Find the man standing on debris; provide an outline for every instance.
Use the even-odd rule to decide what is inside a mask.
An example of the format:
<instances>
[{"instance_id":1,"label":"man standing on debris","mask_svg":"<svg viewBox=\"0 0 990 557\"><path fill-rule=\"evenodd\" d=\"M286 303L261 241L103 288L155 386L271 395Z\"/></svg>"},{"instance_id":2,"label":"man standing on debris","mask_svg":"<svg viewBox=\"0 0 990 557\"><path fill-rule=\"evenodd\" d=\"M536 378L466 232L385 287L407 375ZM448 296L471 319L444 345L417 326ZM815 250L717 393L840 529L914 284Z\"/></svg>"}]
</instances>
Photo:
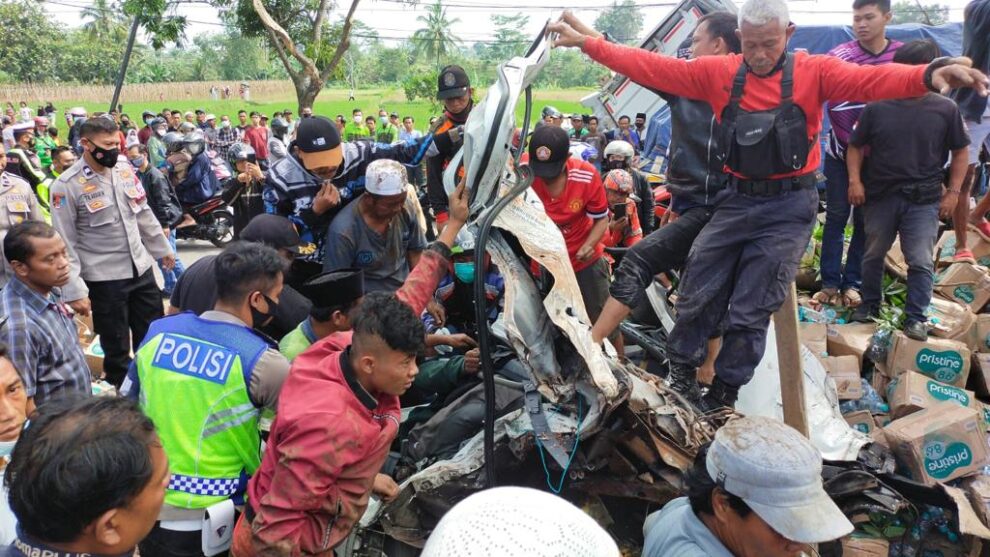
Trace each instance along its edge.
<instances>
[{"instance_id":1,"label":"man standing on debris","mask_svg":"<svg viewBox=\"0 0 990 557\"><path fill-rule=\"evenodd\" d=\"M717 432L712 443L700 450L685 478L687 496L678 498L666 504L662 510L648 516L644 528L644 557L738 557L754 555L800 555L809 545L838 539L852 532L853 526L824 490L821 477L822 457L812 444L795 430L772 418L748 417L729 422Z\"/></svg>"},{"instance_id":2,"label":"man standing on debris","mask_svg":"<svg viewBox=\"0 0 990 557\"><path fill-rule=\"evenodd\" d=\"M924 67L894 65L880 66L855 66L832 57L785 53L787 41L794 32L784 0L748 0L739 13L742 55L712 56L686 61L584 35L562 20L548 26L549 33L557 33L556 46L579 47L590 57L650 88L665 87L669 93L708 101L719 120L725 140L720 147L726 157L730 190L697 240L689 257L677 304L678 320L669 338L670 386L706 411L735 404L739 387L749 382L764 352L769 317L782 305L796 273L799 257L809 241L818 206L815 175L821 156L816 146L820 130L823 102L857 97L866 101L915 96L967 85L986 95L988 78L978 71L944 58ZM716 379L703 400L697 382L697 367L705 358L707 340L725 321L724 347L716 363Z\"/></svg>"},{"instance_id":3,"label":"man standing on debris","mask_svg":"<svg viewBox=\"0 0 990 557\"><path fill-rule=\"evenodd\" d=\"M845 161L845 153L848 140L865 104L854 101L830 102L828 113L831 126L828 136L824 166L826 180L826 218L822 237L821 258L822 291L815 294L815 300L823 303L856 307L860 305L861 270L865 238L862 209L853 209L848 200L849 179ZM857 39L837 46L827 53L848 62L864 65L890 64L896 51L903 43L885 37L886 25L892 18L889 0L856 0L853 4L853 26ZM843 266L844 233L852 209L853 215L853 232Z\"/></svg>"},{"instance_id":4,"label":"man standing on debris","mask_svg":"<svg viewBox=\"0 0 990 557\"><path fill-rule=\"evenodd\" d=\"M908 266L905 335L915 340L926 341L928 332L926 311L930 303L933 290L934 264L932 255L938 233L939 217L949 218L959 200L959 193L967 171L969 139L958 106L950 99L934 93L915 98L884 101L870 104L864 109L848 142L849 202L855 206L862 206L866 223L866 253L863 263L863 304L852 314L855 321L870 322L876 317L881 302L884 259L896 237L900 237L901 249ZM893 58L894 63L925 65L940 55L938 45L930 40L918 40L902 45ZM943 189L945 160L952 154L947 189ZM869 154L864 165L864 153L867 149Z\"/></svg>"},{"instance_id":5,"label":"man standing on debris","mask_svg":"<svg viewBox=\"0 0 990 557\"><path fill-rule=\"evenodd\" d=\"M645 302L645 291L655 275L682 268L695 239L711 218L717 197L725 188L726 176L722 171L723 161L714 155L710 147L718 138L718 127L711 106L706 102L662 93L671 109L672 130L668 174L668 188L673 194L668 223L654 233L647 235L628 252L615 272L615 278L610 288L611 295L592 331L593 338L598 342L613 331L632 309ZM736 14L716 12L702 16L693 34L690 50L692 59L702 56L720 56L740 53ZM586 35L598 36L592 28L586 28L569 13L565 13L564 20ZM718 344L710 344L710 351ZM709 125L697 125L705 121Z\"/></svg>"}]
</instances>

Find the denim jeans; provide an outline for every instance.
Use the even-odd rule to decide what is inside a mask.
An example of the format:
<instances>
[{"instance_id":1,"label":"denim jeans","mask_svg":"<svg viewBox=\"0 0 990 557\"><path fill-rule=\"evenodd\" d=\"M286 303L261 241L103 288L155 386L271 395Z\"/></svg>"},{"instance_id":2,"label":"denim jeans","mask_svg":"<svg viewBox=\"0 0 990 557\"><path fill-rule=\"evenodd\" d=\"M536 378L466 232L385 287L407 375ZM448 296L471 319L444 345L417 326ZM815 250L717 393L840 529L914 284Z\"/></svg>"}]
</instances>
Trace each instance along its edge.
<instances>
[{"instance_id":1,"label":"denim jeans","mask_svg":"<svg viewBox=\"0 0 990 557\"><path fill-rule=\"evenodd\" d=\"M172 270L166 271L161 265L160 260L158 263L164 279L164 286L163 290L164 294L170 296L178 279L184 271L185 268L178 256L176 245L176 231L171 228L169 238L169 243L175 256L175 265Z\"/></svg>"},{"instance_id":2,"label":"denim jeans","mask_svg":"<svg viewBox=\"0 0 990 557\"><path fill-rule=\"evenodd\" d=\"M884 270L884 259L896 236L900 235L900 246L908 267L906 304L905 311L908 321L926 322L925 312L931 300L934 280L934 269L933 252L939 224L938 213L938 203L920 205L911 203L900 193L890 193L882 198L868 201L864 208L866 240L866 251L863 264L863 305L872 311L880 307Z\"/></svg>"},{"instance_id":3,"label":"denim jeans","mask_svg":"<svg viewBox=\"0 0 990 557\"><path fill-rule=\"evenodd\" d=\"M826 155L824 165L824 172L827 178L826 189L826 219L823 232L821 255L821 275L823 287L844 290L848 288L860 288L862 280L861 273L865 239L862 211L860 208L852 208L848 201L848 174L845 162ZM851 208L853 216L853 233L846 258L846 263L843 270L842 259L844 244L844 230L848 222Z\"/></svg>"}]
</instances>

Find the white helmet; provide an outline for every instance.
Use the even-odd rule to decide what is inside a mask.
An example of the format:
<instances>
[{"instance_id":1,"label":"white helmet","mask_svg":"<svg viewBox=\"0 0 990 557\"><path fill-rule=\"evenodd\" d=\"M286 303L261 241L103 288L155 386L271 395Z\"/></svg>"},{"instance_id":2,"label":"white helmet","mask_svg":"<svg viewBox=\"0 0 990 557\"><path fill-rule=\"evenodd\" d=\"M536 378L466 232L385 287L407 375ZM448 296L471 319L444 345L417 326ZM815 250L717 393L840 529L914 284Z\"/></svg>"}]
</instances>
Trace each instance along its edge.
<instances>
[{"instance_id":1,"label":"white helmet","mask_svg":"<svg viewBox=\"0 0 990 557\"><path fill-rule=\"evenodd\" d=\"M610 535L590 517L565 499L535 489L519 487L499 487L474 494L461 501L443 516L424 547L420 557L468 557L497 555L501 557L546 557L564 555L575 557L619 557L619 550Z\"/></svg>"},{"instance_id":2,"label":"white helmet","mask_svg":"<svg viewBox=\"0 0 990 557\"><path fill-rule=\"evenodd\" d=\"M605 148L603 154L606 159L611 155L620 155L627 159L627 162L631 164L631 159L634 157L635 153L633 146L629 143L623 140L614 140L616 141L609 142Z\"/></svg>"}]
</instances>

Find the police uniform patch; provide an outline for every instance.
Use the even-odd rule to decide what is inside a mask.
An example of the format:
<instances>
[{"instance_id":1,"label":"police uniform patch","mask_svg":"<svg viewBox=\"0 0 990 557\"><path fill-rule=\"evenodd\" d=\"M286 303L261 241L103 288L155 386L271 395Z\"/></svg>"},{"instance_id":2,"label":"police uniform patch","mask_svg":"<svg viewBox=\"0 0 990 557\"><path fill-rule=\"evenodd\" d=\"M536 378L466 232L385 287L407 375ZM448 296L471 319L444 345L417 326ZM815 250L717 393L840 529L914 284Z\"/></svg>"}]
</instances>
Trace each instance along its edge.
<instances>
[{"instance_id":1,"label":"police uniform patch","mask_svg":"<svg viewBox=\"0 0 990 557\"><path fill-rule=\"evenodd\" d=\"M540 161L545 161L549 160L552 155L552 152L550 148L546 146L540 146L536 151L536 158Z\"/></svg>"},{"instance_id":2,"label":"police uniform patch","mask_svg":"<svg viewBox=\"0 0 990 557\"><path fill-rule=\"evenodd\" d=\"M52 194L52 206L57 209L59 209L63 207L65 196L62 194Z\"/></svg>"},{"instance_id":3,"label":"police uniform patch","mask_svg":"<svg viewBox=\"0 0 990 557\"><path fill-rule=\"evenodd\" d=\"M83 185L82 192L85 193L90 193L97 190L99 187L95 184L90 183L86 183Z\"/></svg>"},{"instance_id":4,"label":"police uniform patch","mask_svg":"<svg viewBox=\"0 0 990 557\"><path fill-rule=\"evenodd\" d=\"M81 175L77 177L77 181L81 184L85 184L87 181L86 177L85 177Z\"/></svg>"},{"instance_id":5,"label":"police uniform patch","mask_svg":"<svg viewBox=\"0 0 990 557\"><path fill-rule=\"evenodd\" d=\"M26 202L20 201L13 201L7 203L7 210L14 213L26 213L30 211Z\"/></svg>"},{"instance_id":6,"label":"police uniform patch","mask_svg":"<svg viewBox=\"0 0 990 557\"><path fill-rule=\"evenodd\" d=\"M102 199L94 199L87 202L86 203L87 210L91 213L95 213L108 207L109 205Z\"/></svg>"}]
</instances>

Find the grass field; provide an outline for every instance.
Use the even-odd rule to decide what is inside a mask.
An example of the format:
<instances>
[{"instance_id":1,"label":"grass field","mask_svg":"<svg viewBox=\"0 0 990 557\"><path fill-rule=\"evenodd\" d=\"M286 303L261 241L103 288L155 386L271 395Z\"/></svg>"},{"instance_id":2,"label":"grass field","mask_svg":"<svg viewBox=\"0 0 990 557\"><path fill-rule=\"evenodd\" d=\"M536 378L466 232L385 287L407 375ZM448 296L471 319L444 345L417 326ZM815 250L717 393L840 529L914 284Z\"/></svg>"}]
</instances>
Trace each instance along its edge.
<instances>
[{"instance_id":1,"label":"grass field","mask_svg":"<svg viewBox=\"0 0 990 557\"><path fill-rule=\"evenodd\" d=\"M368 89L355 91L356 101L348 101L349 90L325 89L316 100L313 113L333 118L338 114L343 114L349 121L353 108L360 108L365 115L376 115L379 108L397 112L403 116L409 115L414 117L417 129L425 129L430 116L439 114L430 103L421 101L407 102L401 89ZM298 114L295 97L290 94L284 96L272 95L268 98L246 102L238 98L228 100L212 101L207 93L208 85L202 84L194 90L204 92L197 98L187 92L182 99L170 99L166 97L161 101L142 101L128 102L126 86L121 103L125 112L135 121L139 121L143 110L158 112L167 107L185 112L200 108L219 117L227 113L236 125L238 110L257 111L270 116L276 110L291 109L298 118ZM543 106L552 105L564 113L587 113L588 109L580 105L581 98L593 92L590 90L551 90L547 91L534 91L533 116L538 119ZM55 105L60 115L58 126L64 133L66 125L61 115L63 110L75 106L84 106L91 112L108 110L109 99L105 102L65 100ZM521 125L524 114L524 104L521 100L516 112L517 122ZM486 91L476 89L476 100L480 102Z\"/></svg>"}]
</instances>

